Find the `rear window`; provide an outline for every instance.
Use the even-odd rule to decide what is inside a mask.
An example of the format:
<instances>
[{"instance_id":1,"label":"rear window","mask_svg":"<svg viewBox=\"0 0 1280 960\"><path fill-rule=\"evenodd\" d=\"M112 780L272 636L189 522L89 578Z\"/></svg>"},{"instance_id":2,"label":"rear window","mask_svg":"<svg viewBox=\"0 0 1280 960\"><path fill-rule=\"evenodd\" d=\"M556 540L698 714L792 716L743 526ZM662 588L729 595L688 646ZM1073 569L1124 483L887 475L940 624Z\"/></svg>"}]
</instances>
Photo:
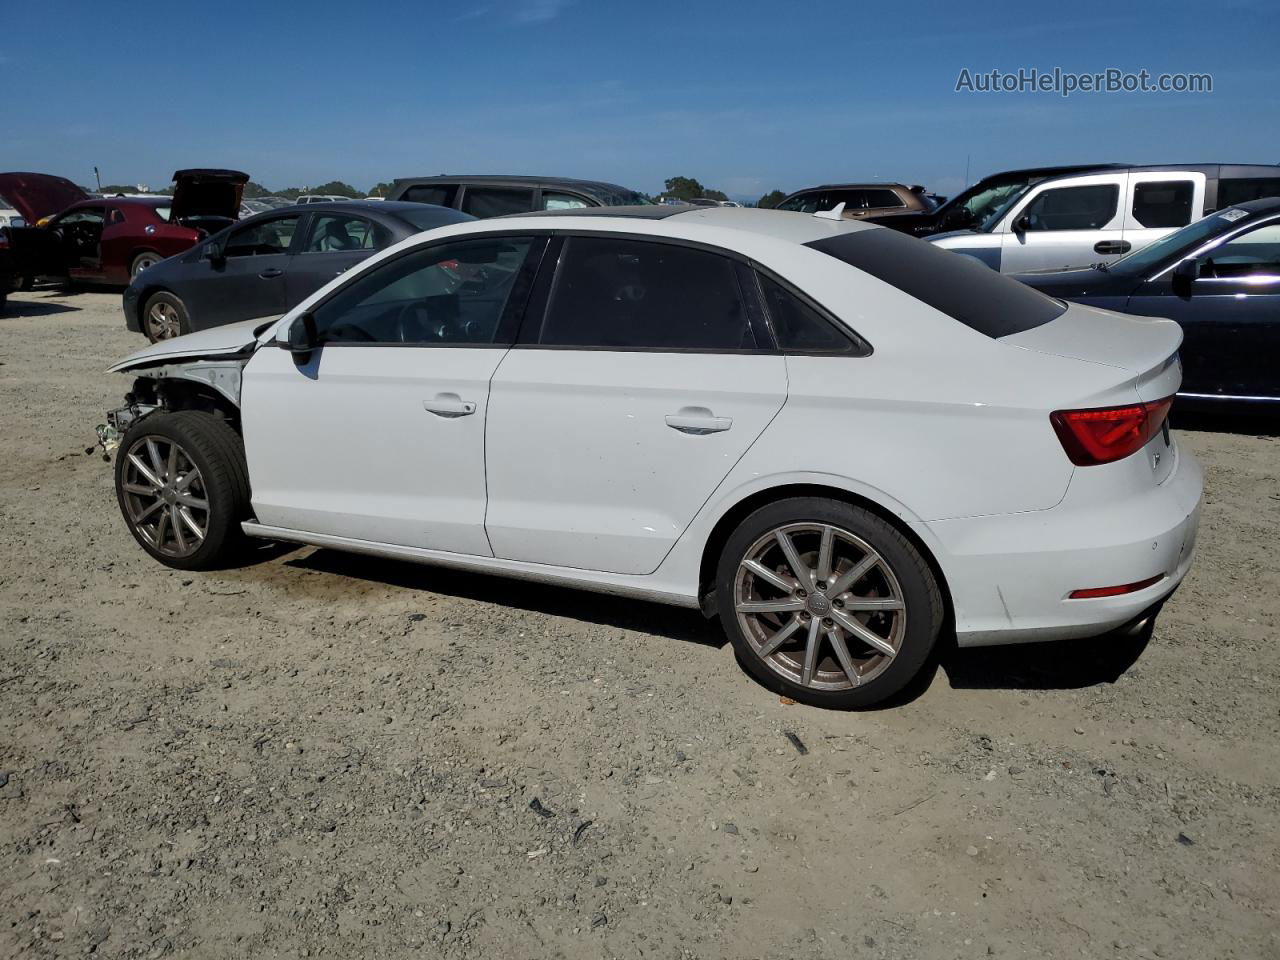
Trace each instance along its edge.
<instances>
[{"instance_id":1,"label":"rear window","mask_svg":"<svg viewBox=\"0 0 1280 960\"><path fill-rule=\"evenodd\" d=\"M876 228L845 233L809 243L811 247L859 269L921 301L984 335L997 338L1019 333L1050 322L1066 311L1064 304L995 271L971 257L942 249L894 230Z\"/></svg>"}]
</instances>

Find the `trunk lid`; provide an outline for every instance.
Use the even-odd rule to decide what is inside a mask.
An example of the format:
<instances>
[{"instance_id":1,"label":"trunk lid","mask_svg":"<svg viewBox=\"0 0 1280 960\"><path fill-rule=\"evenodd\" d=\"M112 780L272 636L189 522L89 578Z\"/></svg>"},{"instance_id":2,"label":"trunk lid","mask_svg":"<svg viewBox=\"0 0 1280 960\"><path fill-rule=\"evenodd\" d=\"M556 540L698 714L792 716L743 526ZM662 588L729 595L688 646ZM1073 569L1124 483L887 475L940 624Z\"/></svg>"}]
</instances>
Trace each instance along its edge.
<instances>
[{"instance_id":1,"label":"trunk lid","mask_svg":"<svg viewBox=\"0 0 1280 960\"><path fill-rule=\"evenodd\" d=\"M1177 353L1183 337L1181 326L1171 320L1133 316L1079 304L1071 304L1063 314L1050 322L1022 332L1001 338L1001 342L1029 350L1114 367L1126 372L1141 400L1149 402L1173 395L1181 384L1181 367Z\"/></svg>"},{"instance_id":2,"label":"trunk lid","mask_svg":"<svg viewBox=\"0 0 1280 960\"><path fill-rule=\"evenodd\" d=\"M75 203L89 198L79 186L64 178L45 174L25 172L0 173L0 195L26 219L28 225L34 227L39 220L55 215Z\"/></svg>"},{"instance_id":3,"label":"trunk lid","mask_svg":"<svg viewBox=\"0 0 1280 960\"><path fill-rule=\"evenodd\" d=\"M220 227L237 218L245 185L249 179L249 175L235 170L216 169L185 169L174 172L174 188L171 216L173 221L192 226Z\"/></svg>"}]
</instances>

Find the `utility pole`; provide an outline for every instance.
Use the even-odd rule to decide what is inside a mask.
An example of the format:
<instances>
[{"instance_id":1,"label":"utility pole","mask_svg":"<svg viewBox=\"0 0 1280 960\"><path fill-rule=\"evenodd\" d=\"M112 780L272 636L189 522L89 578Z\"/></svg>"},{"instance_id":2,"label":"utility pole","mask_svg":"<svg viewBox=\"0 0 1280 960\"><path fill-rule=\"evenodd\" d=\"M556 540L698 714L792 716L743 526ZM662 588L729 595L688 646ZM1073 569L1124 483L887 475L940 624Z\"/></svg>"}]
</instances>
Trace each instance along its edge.
<instances>
[{"instance_id":1,"label":"utility pole","mask_svg":"<svg viewBox=\"0 0 1280 960\"><path fill-rule=\"evenodd\" d=\"M966 166L964 180L965 187L969 186L970 166L970 162L971 154L966 154Z\"/></svg>"},{"instance_id":2,"label":"utility pole","mask_svg":"<svg viewBox=\"0 0 1280 960\"><path fill-rule=\"evenodd\" d=\"M97 192L101 193L102 189L101 180L99 170L95 165L93 168L97 185Z\"/></svg>"}]
</instances>

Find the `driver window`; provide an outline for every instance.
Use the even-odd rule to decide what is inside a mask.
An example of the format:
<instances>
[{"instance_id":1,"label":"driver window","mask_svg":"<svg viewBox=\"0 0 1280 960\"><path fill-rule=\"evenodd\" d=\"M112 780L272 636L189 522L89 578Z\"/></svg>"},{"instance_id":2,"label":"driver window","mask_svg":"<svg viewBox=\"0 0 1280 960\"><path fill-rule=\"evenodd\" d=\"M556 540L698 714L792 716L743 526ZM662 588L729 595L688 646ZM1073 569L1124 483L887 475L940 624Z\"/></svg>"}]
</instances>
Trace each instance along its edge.
<instances>
[{"instance_id":1,"label":"driver window","mask_svg":"<svg viewBox=\"0 0 1280 960\"><path fill-rule=\"evenodd\" d=\"M1222 278L1256 276L1271 276L1280 275L1280 224L1273 223L1263 226L1240 235L1210 252L1201 273L1205 276Z\"/></svg>"},{"instance_id":2,"label":"driver window","mask_svg":"<svg viewBox=\"0 0 1280 960\"><path fill-rule=\"evenodd\" d=\"M507 343L509 338L499 339L501 321L523 264L535 237L486 237L436 245L409 253L363 274L313 311L320 343L367 343L431 345Z\"/></svg>"},{"instance_id":3,"label":"driver window","mask_svg":"<svg viewBox=\"0 0 1280 960\"><path fill-rule=\"evenodd\" d=\"M1029 231L1096 230L1105 227L1116 215L1120 187L1114 183L1047 189L1034 199L1023 212Z\"/></svg>"},{"instance_id":4,"label":"driver window","mask_svg":"<svg viewBox=\"0 0 1280 960\"><path fill-rule=\"evenodd\" d=\"M253 256L263 256L287 253L300 219L298 215L262 221L233 232L228 238L224 246L224 255L229 258Z\"/></svg>"}]
</instances>

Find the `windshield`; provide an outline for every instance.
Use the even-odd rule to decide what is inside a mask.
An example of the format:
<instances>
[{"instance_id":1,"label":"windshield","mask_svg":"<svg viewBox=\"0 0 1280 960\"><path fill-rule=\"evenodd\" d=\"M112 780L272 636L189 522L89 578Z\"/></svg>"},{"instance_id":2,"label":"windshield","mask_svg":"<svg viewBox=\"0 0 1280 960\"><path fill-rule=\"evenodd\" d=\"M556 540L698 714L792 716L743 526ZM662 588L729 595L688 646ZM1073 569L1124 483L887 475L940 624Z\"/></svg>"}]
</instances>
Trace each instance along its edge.
<instances>
[{"instance_id":1,"label":"windshield","mask_svg":"<svg viewBox=\"0 0 1280 960\"><path fill-rule=\"evenodd\" d=\"M955 216L958 211L968 211L965 220L973 230L988 230L987 221L993 221L993 215L1002 212L1006 205L1029 187L1032 181L1032 177L1021 177L1014 179L1005 178L981 181L940 208L945 221Z\"/></svg>"},{"instance_id":2,"label":"windshield","mask_svg":"<svg viewBox=\"0 0 1280 960\"><path fill-rule=\"evenodd\" d=\"M1032 184L1026 181L1013 184L1007 184L989 191L991 195L982 212L977 213L977 229L983 232L990 232L1006 213L1026 192Z\"/></svg>"},{"instance_id":3,"label":"windshield","mask_svg":"<svg viewBox=\"0 0 1280 960\"><path fill-rule=\"evenodd\" d=\"M1247 214L1243 209L1231 208L1206 217L1175 232L1171 233L1136 251L1108 265L1107 272L1129 275L1144 273L1167 259L1192 250Z\"/></svg>"}]
</instances>

